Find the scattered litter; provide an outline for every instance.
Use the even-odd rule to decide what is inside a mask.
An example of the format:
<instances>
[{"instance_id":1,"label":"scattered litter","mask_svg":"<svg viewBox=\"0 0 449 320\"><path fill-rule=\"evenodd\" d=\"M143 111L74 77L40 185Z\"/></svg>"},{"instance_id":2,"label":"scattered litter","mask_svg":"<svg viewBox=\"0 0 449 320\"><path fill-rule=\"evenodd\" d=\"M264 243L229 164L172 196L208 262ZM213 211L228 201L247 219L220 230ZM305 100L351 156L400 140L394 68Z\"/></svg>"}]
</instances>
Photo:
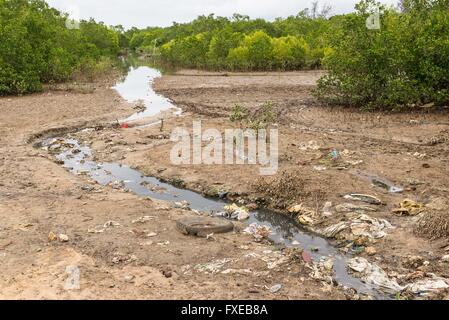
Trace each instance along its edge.
<instances>
[{"instance_id":1,"label":"scattered litter","mask_svg":"<svg viewBox=\"0 0 449 320\"><path fill-rule=\"evenodd\" d=\"M405 199L399 204L400 208L393 209L393 213L400 216L415 216L422 212L423 204L421 204L409 199Z\"/></svg>"},{"instance_id":2,"label":"scattered litter","mask_svg":"<svg viewBox=\"0 0 449 320\"><path fill-rule=\"evenodd\" d=\"M401 193L405 190L403 188L394 186L390 183L376 178L373 178L371 181L373 184L374 185L387 190L391 193Z\"/></svg>"},{"instance_id":3,"label":"scattered litter","mask_svg":"<svg viewBox=\"0 0 449 320\"><path fill-rule=\"evenodd\" d=\"M364 213L368 211L370 212L374 212L377 211L377 208L369 207L371 206L361 205L356 205L349 203L346 203L338 205L335 208L336 212L341 213L347 213L351 212Z\"/></svg>"},{"instance_id":4,"label":"scattered litter","mask_svg":"<svg viewBox=\"0 0 449 320\"><path fill-rule=\"evenodd\" d=\"M432 275L432 279L426 279L420 280L407 286L406 290L416 294L425 296L435 291L444 290L448 288L449 288L449 286L444 278L438 277L433 274Z\"/></svg>"},{"instance_id":5,"label":"scattered litter","mask_svg":"<svg viewBox=\"0 0 449 320\"><path fill-rule=\"evenodd\" d=\"M113 221L108 221L102 226L105 228L113 227L117 227L120 226L120 223Z\"/></svg>"},{"instance_id":6,"label":"scattered litter","mask_svg":"<svg viewBox=\"0 0 449 320\"><path fill-rule=\"evenodd\" d=\"M325 171L327 170L327 167L323 166L313 166L313 169L316 171L320 171L318 172Z\"/></svg>"},{"instance_id":7,"label":"scattered litter","mask_svg":"<svg viewBox=\"0 0 449 320\"><path fill-rule=\"evenodd\" d=\"M54 232L50 231L48 235L48 241L51 242L58 240L58 237Z\"/></svg>"},{"instance_id":8,"label":"scattered litter","mask_svg":"<svg viewBox=\"0 0 449 320\"><path fill-rule=\"evenodd\" d=\"M337 161L340 157L340 156L337 150L335 149L332 150L330 155L332 160L335 161Z\"/></svg>"},{"instance_id":9,"label":"scattered litter","mask_svg":"<svg viewBox=\"0 0 449 320\"><path fill-rule=\"evenodd\" d=\"M63 234L59 234L58 237L58 239L62 242L67 242L69 241L69 237L67 235Z\"/></svg>"},{"instance_id":10,"label":"scattered litter","mask_svg":"<svg viewBox=\"0 0 449 320\"><path fill-rule=\"evenodd\" d=\"M265 225L260 225L256 223L253 223L247 227L243 232L247 234L253 235L256 241L260 241L265 238L268 238L272 233L271 228Z\"/></svg>"},{"instance_id":11,"label":"scattered litter","mask_svg":"<svg viewBox=\"0 0 449 320\"><path fill-rule=\"evenodd\" d=\"M295 205L289 208L288 211L293 214L297 214L296 218L295 218L300 224L305 225L313 225L315 224L318 217L317 216L316 212L306 207L302 204L298 204L300 205Z\"/></svg>"},{"instance_id":12,"label":"scattered litter","mask_svg":"<svg viewBox=\"0 0 449 320\"><path fill-rule=\"evenodd\" d=\"M153 232L150 233L145 236L150 237L154 237L158 235L157 233Z\"/></svg>"},{"instance_id":13,"label":"scattered litter","mask_svg":"<svg viewBox=\"0 0 449 320\"><path fill-rule=\"evenodd\" d=\"M186 201L182 201L180 202L175 202L173 205L174 208L183 209L189 209L189 205L191 205Z\"/></svg>"},{"instance_id":14,"label":"scattered litter","mask_svg":"<svg viewBox=\"0 0 449 320\"><path fill-rule=\"evenodd\" d=\"M348 261L348 267L352 270L360 274L362 281L368 284L377 286L380 288L390 292L395 293L402 291L405 287L400 286L396 281L389 278L385 271L375 264L372 264L365 259L360 257L356 257Z\"/></svg>"},{"instance_id":15,"label":"scattered litter","mask_svg":"<svg viewBox=\"0 0 449 320\"><path fill-rule=\"evenodd\" d=\"M386 236L386 230L395 228L387 221L383 219L379 219L371 217L365 214L361 214L352 219L349 221L341 222L326 228L318 232L323 235L329 238L335 238L338 236L347 240L354 240L358 237L364 236L370 239L377 239L382 238ZM341 234L345 231L343 235Z\"/></svg>"},{"instance_id":16,"label":"scattered litter","mask_svg":"<svg viewBox=\"0 0 449 320\"><path fill-rule=\"evenodd\" d=\"M269 289L270 292L274 294L275 293L279 292L282 288L282 284L277 284L273 286Z\"/></svg>"},{"instance_id":17,"label":"scattered litter","mask_svg":"<svg viewBox=\"0 0 449 320\"><path fill-rule=\"evenodd\" d=\"M319 263L315 263L311 264L310 269L311 267L312 271L309 276L313 279L322 281L324 285L332 287L334 283L333 276L334 259L330 258L326 259L324 256Z\"/></svg>"},{"instance_id":18,"label":"scattered litter","mask_svg":"<svg viewBox=\"0 0 449 320\"><path fill-rule=\"evenodd\" d=\"M245 255L245 258L252 258L259 259L267 263L267 268L271 270L276 268L290 261L291 261L290 258L284 255L278 251L266 250L261 254L254 252Z\"/></svg>"},{"instance_id":19,"label":"scattered litter","mask_svg":"<svg viewBox=\"0 0 449 320\"><path fill-rule=\"evenodd\" d=\"M129 124L125 123L123 123L120 127L123 129L128 129L129 128Z\"/></svg>"},{"instance_id":20,"label":"scattered litter","mask_svg":"<svg viewBox=\"0 0 449 320\"><path fill-rule=\"evenodd\" d=\"M228 263L232 261L232 259L227 258L216 260L205 264L198 264L193 268L199 272L202 272L207 274L209 273L214 274L219 273L224 266Z\"/></svg>"},{"instance_id":21,"label":"scattered litter","mask_svg":"<svg viewBox=\"0 0 449 320\"><path fill-rule=\"evenodd\" d=\"M332 210L332 202L326 202L322 210L321 215L324 217L329 217L333 215Z\"/></svg>"},{"instance_id":22,"label":"scattered litter","mask_svg":"<svg viewBox=\"0 0 449 320\"><path fill-rule=\"evenodd\" d=\"M370 195L360 194L351 194L343 196L345 199L355 201L359 201L375 205L380 205L384 203L379 199L375 197Z\"/></svg>"},{"instance_id":23,"label":"scattered litter","mask_svg":"<svg viewBox=\"0 0 449 320\"><path fill-rule=\"evenodd\" d=\"M170 244L170 241L167 241L163 242L157 243L157 245L162 246L166 246Z\"/></svg>"},{"instance_id":24,"label":"scattered litter","mask_svg":"<svg viewBox=\"0 0 449 320\"><path fill-rule=\"evenodd\" d=\"M412 155L415 157L419 159L424 159L427 155L427 154L416 152Z\"/></svg>"},{"instance_id":25,"label":"scattered litter","mask_svg":"<svg viewBox=\"0 0 449 320\"><path fill-rule=\"evenodd\" d=\"M116 181L111 182L107 185L110 187L117 190L122 189L124 189L125 185L123 181L116 180Z\"/></svg>"},{"instance_id":26,"label":"scattered litter","mask_svg":"<svg viewBox=\"0 0 449 320\"><path fill-rule=\"evenodd\" d=\"M249 211L246 207L242 206L241 207L235 204L231 204L233 205L227 205L223 207L225 211L220 213L216 214L216 216L221 216L230 219L241 221L245 220L249 218Z\"/></svg>"},{"instance_id":27,"label":"scattered litter","mask_svg":"<svg viewBox=\"0 0 449 320\"><path fill-rule=\"evenodd\" d=\"M303 252L302 250L302 257L304 261L304 262L309 263L313 262L312 261L312 258L310 253L308 251L304 250Z\"/></svg>"}]
</instances>

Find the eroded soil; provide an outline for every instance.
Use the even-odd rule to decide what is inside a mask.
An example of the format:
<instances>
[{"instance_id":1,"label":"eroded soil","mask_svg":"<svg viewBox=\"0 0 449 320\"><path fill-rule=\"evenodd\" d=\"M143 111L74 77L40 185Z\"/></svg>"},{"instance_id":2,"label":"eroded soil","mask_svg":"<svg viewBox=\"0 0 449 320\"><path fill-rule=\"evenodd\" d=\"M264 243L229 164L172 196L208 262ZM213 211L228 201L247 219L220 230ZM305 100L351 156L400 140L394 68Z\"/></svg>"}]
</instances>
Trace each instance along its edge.
<instances>
[{"instance_id":1,"label":"eroded soil","mask_svg":"<svg viewBox=\"0 0 449 320\"><path fill-rule=\"evenodd\" d=\"M75 132L79 129L112 123L135 112L132 104L126 103L111 88L117 77L110 77L96 83L94 92L52 91L21 97L0 97L0 200L0 298L5 299L329 299L342 299L346 296L341 290L311 278L311 269L296 251L278 249L267 242L255 243L252 236L241 233L244 223L236 223L235 232L215 235L209 239L183 235L175 229L176 220L182 217L198 215L190 210L177 208L171 203L142 198L122 190L98 185L84 175L73 175L58 164L52 154L32 146L49 134ZM108 129L78 133L91 146L99 160L111 160L140 167L145 171L158 170L168 177L180 173L192 189L222 184L235 190L250 191L251 169L234 168L211 168L171 167L166 153L170 146L169 141L147 138L151 133L158 133L158 129L150 127L142 129ZM199 113L186 113L185 117L166 120L166 133L175 125L189 124L193 117L204 117L206 126L225 126L225 118L202 115L203 105L222 99L214 91L208 92L207 85L216 87L226 99L222 104L229 108L236 96L230 90L239 83L228 79L229 88L221 88L221 77L202 78L188 76L193 85L202 87L197 94L182 98L194 105L198 102ZM272 76L265 75L249 90L241 93L245 99L252 99L262 91L266 93L261 99L287 99L296 85L295 78L285 77L291 84L280 92L272 87L271 92L263 89ZM164 83L174 91L164 93L176 100L177 84L186 80L175 76L161 79L157 88L164 92ZM80 278L79 288L66 285L73 275L69 272L78 267ZM280 291L269 289L278 284L282 284ZM226 117L226 109L222 109L218 115ZM300 131L290 131L293 137ZM243 77L239 81L252 82Z\"/></svg>"},{"instance_id":2,"label":"eroded soil","mask_svg":"<svg viewBox=\"0 0 449 320\"><path fill-rule=\"evenodd\" d=\"M162 133L159 125L141 128L109 130L77 135L79 139L89 141L99 160L119 162L137 169L145 174L183 183L185 187L212 196L226 191L232 201L242 200L249 204L259 201L285 211L291 205L302 204L316 213L314 224L305 228L320 229L351 219L347 212L337 212L334 206L348 203L355 205L364 204L344 199L344 194L359 193L375 196L384 203L369 215L389 222L396 228L387 230L387 235L378 239L334 239L344 252L355 253L382 267L391 278L402 284L430 278L434 275L449 278L448 264L441 259L448 254L448 200L449 185L447 164L449 152L448 144L449 122L447 113L423 109L409 113L364 112L320 105L309 93L321 72L233 74L222 74L182 71L159 79L155 83L155 90L169 98L185 111L182 117L165 118ZM294 175L303 192L288 194L288 189L278 190L279 194L267 194L260 191L265 182L259 175L258 166L220 165L171 165L170 152L174 144L169 138L174 127L184 127L191 132L193 120L202 120L203 131L212 127L223 131L227 128L237 128L238 124L229 121L229 114L236 103L254 109L267 101L272 101L278 116L280 159L278 177L284 172ZM400 216L391 212L405 199L410 199L423 206L417 214ZM401 188L403 192L393 193L372 183L373 177ZM331 216L319 216L326 202L332 202ZM334 161L328 157L332 150L337 150L339 158ZM447 292L442 291L432 297L437 298L447 297Z\"/></svg>"}]
</instances>

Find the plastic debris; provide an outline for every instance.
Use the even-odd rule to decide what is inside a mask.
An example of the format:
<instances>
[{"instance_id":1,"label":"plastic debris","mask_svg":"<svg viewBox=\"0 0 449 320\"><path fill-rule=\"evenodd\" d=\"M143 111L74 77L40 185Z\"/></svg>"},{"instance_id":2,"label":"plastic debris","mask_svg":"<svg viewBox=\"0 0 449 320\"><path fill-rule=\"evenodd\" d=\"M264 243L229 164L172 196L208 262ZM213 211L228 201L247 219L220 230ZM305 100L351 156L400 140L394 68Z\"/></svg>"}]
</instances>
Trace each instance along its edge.
<instances>
[{"instance_id":1,"label":"plastic debris","mask_svg":"<svg viewBox=\"0 0 449 320\"><path fill-rule=\"evenodd\" d=\"M370 239L377 239L385 237L387 235L385 230L391 229L395 228L387 221L383 219L379 219L371 217L365 214L361 214L352 219L349 221L341 222L326 228L318 232L323 235L329 238L335 238L345 231L343 238L349 240L354 240L359 237L364 236Z\"/></svg>"},{"instance_id":2,"label":"plastic debris","mask_svg":"<svg viewBox=\"0 0 449 320\"><path fill-rule=\"evenodd\" d=\"M415 216L422 212L423 204L421 204L409 199L405 199L399 204L400 208L393 209L393 213L400 216Z\"/></svg>"},{"instance_id":3,"label":"plastic debris","mask_svg":"<svg viewBox=\"0 0 449 320\"><path fill-rule=\"evenodd\" d=\"M265 225L260 225L256 223L253 223L247 227L243 232L247 234L253 235L256 241L260 241L265 238L268 238L272 233L271 228Z\"/></svg>"},{"instance_id":4,"label":"plastic debris","mask_svg":"<svg viewBox=\"0 0 449 320\"><path fill-rule=\"evenodd\" d=\"M277 284L273 286L272 286L269 291L272 293L276 293L280 291L282 288L282 284Z\"/></svg>"},{"instance_id":5,"label":"plastic debris","mask_svg":"<svg viewBox=\"0 0 449 320\"><path fill-rule=\"evenodd\" d=\"M338 151L335 149L332 150L330 155L332 160L335 161L337 161L339 158L340 157Z\"/></svg>"},{"instance_id":6,"label":"plastic debris","mask_svg":"<svg viewBox=\"0 0 449 320\"><path fill-rule=\"evenodd\" d=\"M313 166L313 169L316 171L320 171L318 172L322 171L326 171L327 169L327 167L323 166Z\"/></svg>"},{"instance_id":7,"label":"plastic debris","mask_svg":"<svg viewBox=\"0 0 449 320\"><path fill-rule=\"evenodd\" d=\"M186 201L182 201L180 202L175 202L173 205L174 208L183 209L189 209L189 205L191 205Z\"/></svg>"},{"instance_id":8,"label":"plastic debris","mask_svg":"<svg viewBox=\"0 0 449 320\"><path fill-rule=\"evenodd\" d=\"M246 207L242 206L241 207L235 204L231 204L233 205L228 205L224 207L225 211L218 214L216 214L224 217L230 219L241 221L245 220L249 218L249 211Z\"/></svg>"},{"instance_id":9,"label":"plastic debris","mask_svg":"<svg viewBox=\"0 0 449 320\"><path fill-rule=\"evenodd\" d=\"M59 238L58 237L54 232L50 231L48 235L48 241L50 242L55 241Z\"/></svg>"},{"instance_id":10,"label":"plastic debris","mask_svg":"<svg viewBox=\"0 0 449 320\"><path fill-rule=\"evenodd\" d=\"M59 234L58 237L59 241L63 242L67 242L69 241L69 237L67 235L63 234Z\"/></svg>"},{"instance_id":11,"label":"plastic debris","mask_svg":"<svg viewBox=\"0 0 449 320\"><path fill-rule=\"evenodd\" d=\"M368 211L370 212L374 212L377 211L377 208L375 208L365 205L356 205L349 203L345 203L343 204L337 205L335 208L336 212L341 213L347 213L351 212L364 213Z\"/></svg>"},{"instance_id":12,"label":"plastic debris","mask_svg":"<svg viewBox=\"0 0 449 320\"><path fill-rule=\"evenodd\" d=\"M377 286L379 288L389 292L396 293L402 291L405 287L400 286L396 281L389 278L385 271L375 264L372 264L365 259L360 257L359 257L348 260L348 267L355 272L360 273L360 277L362 281L368 284Z\"/></svg>"},{"instance_id":13,"label":"plastic debris","mask_svg":"<svg viewBox=\"0 0 449 320\"><path fill-rule=\"evenodd\" d=\"M375 205L380 205L384 203L379 199L375 197L370 195L360 194L350 194L343 197L346 198L344 199L355 201L359 201Z\"/></svg>"},{"instance_id":14,"label":"plastic debris","mask_svg":"<svg viewBox=\"0 0 449 320\"><path fill-rule=\"evenodd\" d=\"M387 190L391 193L401 193L405 190L403 188L394 186L390 183L376 178L373 178L371 181L373 184L374 185Z\"/></svg>"},{"instance_id":15,"label":"plastic debris","mask_svg":"<svg viewBox=\"0 0 449 320\"><path fill-rule=\"evenodd\" d=\"M304 261L304 262L309 263L313 262L312 261L312 258L310 253L308 251L304 250L302 253L302 257Z\"/></svg>"},{"instance_id":16,"label":"plastic debris","mask_svg":"<svg viewBox=\"0 0 449 320\"><path fill-rule=\"evenodd\" d=\"M288 212L297 216L295 218L300 224L305 225L312 225L316 224L318 218L316 212L306 207L302 204L298 204L300 205L295 205L289 208Z\"/></svg>"},{"instance_id":17,"label":"plastic debris","mask_svg":"<svg viewBox=\"0 0 449 320\"><path fill-rule=\"evenodd\" d=\"M324 217L329 217L333 215L332 210L332 202L326 202L323 207L322 212L321 210L321 215Z\"/></svg>"},{"instance_id":18,"label":"plastic debris","mask_svg":"<svg viewBox=\"0 0 449 320\"><path fill-rule=\"evenodd\" d=\"M424 296L436 291L443 290L449 288L449 286L445 279L443 278L438 277L432 274L432 278L430 279L426 279L420 280L414 283L407 285L406 289L410 292Z\"/></svg>"},{"instance_id":19,"label":"plastic debris","mask_svg":"<svg viewBox=\"0 0 449 320\"><path fill-rule=\"evenodd\" d=\"M226 258L223 259L215 260L205 264L199 264L194 267L194 269L200 272L207 273L215 274L220 272L223 267L228 263L232 261L232 259Z\"/></svg>"}]
</instances>

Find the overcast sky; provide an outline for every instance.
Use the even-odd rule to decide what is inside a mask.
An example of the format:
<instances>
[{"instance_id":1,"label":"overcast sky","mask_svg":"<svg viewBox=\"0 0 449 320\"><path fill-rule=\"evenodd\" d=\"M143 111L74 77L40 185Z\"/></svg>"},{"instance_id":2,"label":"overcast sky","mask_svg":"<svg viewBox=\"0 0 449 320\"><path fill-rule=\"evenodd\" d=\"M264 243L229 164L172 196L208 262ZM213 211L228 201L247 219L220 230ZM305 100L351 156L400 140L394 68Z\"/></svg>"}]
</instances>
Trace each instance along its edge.
<instances>
[{"instance_id":1,"label":"overcast sky","mask_svg":"<svg viewBox=\"0 0 449 320\"><path fill-rule=\"evenodd\" d=\"M50 5L65 12L70 12L78 18L85 19L92 17L109 25L116 25L120 24L127 28L134 26L141 28L149 26L170 26L173 21L180 22L188 22L200 15L205 15L212 13L221 16L230 16L234 13L238 13L248 15L253 18L263 18L271 20L277 17L284 17L296 14L305 8L310 7L311 0L46 0ZM351 12L358 0L323 0L319 3L326 3L332 6L334 14ZM399 0L381 0L380 2L387 4L396 4Z\"/></svg>"}]
</instances>

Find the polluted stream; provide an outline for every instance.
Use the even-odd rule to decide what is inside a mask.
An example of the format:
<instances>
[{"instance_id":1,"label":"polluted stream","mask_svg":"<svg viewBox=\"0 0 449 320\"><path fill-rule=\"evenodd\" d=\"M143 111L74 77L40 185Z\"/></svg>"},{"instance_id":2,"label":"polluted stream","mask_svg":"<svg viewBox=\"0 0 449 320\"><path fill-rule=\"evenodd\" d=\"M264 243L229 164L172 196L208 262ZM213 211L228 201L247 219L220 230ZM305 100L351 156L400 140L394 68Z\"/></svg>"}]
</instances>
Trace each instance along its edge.
<instances>
[{"instance_id":1,"label":"polluted stream","mask_svg":"<svg viewBox=\"0 0 449 320\"><path fill-rule=\"evenodd\" d=\"M132 192L142 197L148 197L160 200L175 202L187 201L190 209L210 214L222 212L229 201L218 199L208 198L198 193L177 187L153 177L144 175L140 172L127 166L117 163L102 163L94 161L93 152L89 146L82 145L75 139L69 136L48 138L42 142L41 146L51 152L56 153L56 157L61 164L73 174L88 176L99 184ZM310 252L313 261L317 263L330 258L334 260L333 271L333 278L339 285L354 289L359 293L369 295L377 299L389 299L393 297L351 275L347 268L347 261L353 257L349 254L344 254L324 238L304 230L291 218L267 209L260 209L250 213L249 224L254 223L268 226L273 232L270 236L270 240L275 244L301 248ZM122 122L141 120L156 115L161 112L172 110L175 115L179 113L180 109L173 105L170 100L154 92L150 83L162 75L156 68L144 67L131 68L126 78L114 87L121 96L129 102L143 101L145 109L119 122ZM86 131L95 129L83 129Z\"/></svg>"}]
</instances>

